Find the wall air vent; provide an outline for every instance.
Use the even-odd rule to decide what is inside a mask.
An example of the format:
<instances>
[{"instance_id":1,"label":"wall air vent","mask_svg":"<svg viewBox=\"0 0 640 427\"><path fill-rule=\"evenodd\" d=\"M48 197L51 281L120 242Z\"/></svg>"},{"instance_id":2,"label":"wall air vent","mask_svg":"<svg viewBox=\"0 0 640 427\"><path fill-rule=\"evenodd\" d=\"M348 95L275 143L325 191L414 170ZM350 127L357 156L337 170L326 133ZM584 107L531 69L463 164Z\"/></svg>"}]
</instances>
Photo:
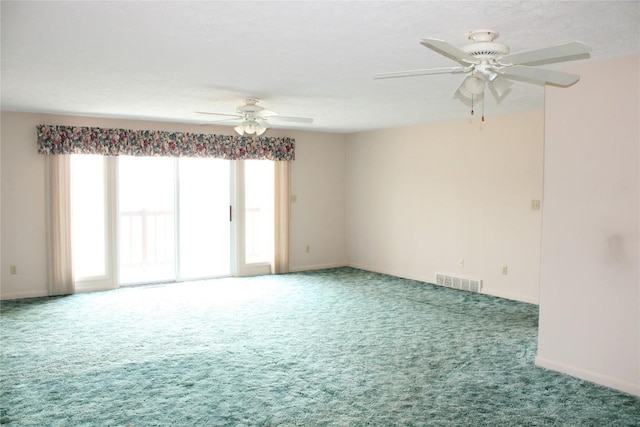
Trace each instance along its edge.
<instances>
[{"instance_id":1,"label":"wall air vent","mask_svg":"<svg viewBox=\"0 0 640 427\"><path fill-rule=\"evenodd\" d=\"M462 290L479 293L482 287L482 280L449 275L441 273L436 273L436 285L442 286L450 288Z\"/></svg>"}]
</instances>

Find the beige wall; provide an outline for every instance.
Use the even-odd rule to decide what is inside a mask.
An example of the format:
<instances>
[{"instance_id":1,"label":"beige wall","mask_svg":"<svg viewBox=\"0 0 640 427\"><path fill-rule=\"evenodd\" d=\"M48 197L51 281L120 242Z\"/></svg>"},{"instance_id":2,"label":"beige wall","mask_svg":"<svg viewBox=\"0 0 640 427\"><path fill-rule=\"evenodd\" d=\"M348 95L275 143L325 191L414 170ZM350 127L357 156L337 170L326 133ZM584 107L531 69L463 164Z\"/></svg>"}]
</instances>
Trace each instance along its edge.
<instances>
[{"instance_id":1,"label":"beige wall","mask_svg":"<svg viewBox=\"0 0 640 427\"><path fill-rule=\"evenodd\" d=\"M47 273L45 239L45 226L44 159L37 154L35 143L36 138L35 119L27 115L1 113L1 141L2 159L0 184L1 188L1 213L0 217L2 238L0 242L1 256L0 297L32 297L46 294L46 281ZM9 265L17 265L17 275L9 275Z\"/></svg>"},{"instance_id":2,"label":"beige wall","mask_svg":"<svg viewBox=\"0 0 640 427\"><path fill-rule=\"evenodd\" d=\"M291 271L326 268L346 265L345 224L345 205L346 135L317 134L289 132L289 135L296 138L296 159L292 164L291 195L295 197L295 202L291 203L290 267Z\"/></svg>"},{"instance_id":3,"label":"beige wall","mask_svg":"<svg viewBox=\"0 0 640 427\"><path fill-rule=\"evenodd\" d=\"M44 184L44 157L36 153L36 125L43 123L63 125L94 126L226 134L233 132L230 128L170 123L135 121L3 112L1 118L1 156L0 231L1 239L0 278L0 299L46 295L45 203ZM293 164L291 173L292 189L297 196L298 202L292 205L290 238L291 244L291 268L298 270L346 265L344 237L344 182L345 158L344 135L278 130L268 131L271 136L290 136L296 139L297 160ZM9 275L9 265L17 265L18 275ZM305 252L306 244L310 247L309 253Z\"/></svg>"},{"instance_id":4,"label":"beige wall","mask_svg":"<svg viewBox=\"0 0 640 427\"><path fill-rule=\"evenodd\" d=\"M488 116L484 124L477 119L355 134L348 138L347 199L347 237L349 264L361 268L433 283L438 272L483 279L483 292L512 299L536 303L538 299L541 210L531 210L531 200L542 200L543 112L497 117ZM508 266L508 275L502 275L502 266Z\"/></svg>"},{"instance_id":5,"label":"beige wall","mask_svg":"<svg viewBox=\"0 0 640 427\"><path fill-rule=\"evenodd\" d=\"M537 361L540 365L635 394L640 396L640 252L639 248L640 150L640 56L632 56L613 61L586 64L572 70L582 75L581 80L570 92L555 88L547 88L546 97L545 168L545 199L541 261L539 345Z\"/></svg>"}]
</instances>

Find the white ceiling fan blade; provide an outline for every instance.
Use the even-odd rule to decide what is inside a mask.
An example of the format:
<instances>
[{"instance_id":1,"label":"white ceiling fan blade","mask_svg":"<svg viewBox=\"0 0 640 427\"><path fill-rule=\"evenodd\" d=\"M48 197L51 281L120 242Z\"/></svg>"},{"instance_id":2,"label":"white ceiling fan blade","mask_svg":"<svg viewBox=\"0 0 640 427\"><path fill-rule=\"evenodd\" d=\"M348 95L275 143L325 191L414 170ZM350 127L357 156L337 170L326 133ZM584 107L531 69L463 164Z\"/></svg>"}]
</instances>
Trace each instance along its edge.
<instances>
[{"instance_id":1,"label":"white ceiling fan blade","mask_svg":"<svg viewBox=\"0 0 640 427\"><path fill-rule=\"evenodd\" d=\"M301 123L312 123L313 119L311 118L297 117L289 117L277 115L269 116L269 120L282 121L294 122Z\"/></svg>"},{"instance_id":2,"label":"white ceiling fan blade","mask_svg":"<svg viewBox=\"0 0 640 427\"><path fill-rule=\"evenodd\" d=\"M423 38L420 43L425 46L463 65L474 64L480 63L477 59L458 48L442 40L426 38Z\"/></svg>"},{"instance_id":3,"label":"white ceiling fan blade","mask_svg":"<svg viewBox=\"0 0 640 427\"><path fill-rule=\"evenodd\" d=\"M505 64L522 65L539 65L548 63L568 61L588 58L591 51L590 47L583 43L578 41L573 41L557 45L519 53L503 56L500 61Z\"/></svg>"},{"instance_id":4,"label":"white ceiling fan blade","mask_svg":"<svg viewBox=\"0 0 640 427\"><path fill-rule=\"evenodd\" d=\"M268 110L264 109L255 113L255 116L258 117L266 118L276 116L279 114L275 112Z\"/></svg>"},{"instance_id":5,"label":"white ceiling fan blade","mask_svg":"<svg viewBox=\"0 0 640 427\"><path fill-rule=\"evenodd\" d=\"M425 69L402 71L395 72L379 73L375 75L374 79L383 79L394 78L409 77L426 75L443 74L449 73L454 74L461 73L465 73L470 71L472 67L447 67L445 68L441 68Z\"/></svg>"},{"instance_id":6,"label":"white ceiling fan blade","mask_svg":"<svg viewBox=\"0 0 640 427\"><path fill-rule=\"evenodd\" d=\"M491 91L498 103L503 100L506 96L511 90L512 82L503 77L498 76L494 81L488 84Z\"/></svg>"},{"instance_id":7,"label":"white ceiling fan blade","mask_svg":"<svg viewBox=\"0 0 640 427\"><path fill-rule=\"evenodd\" d=\"M536 68L525 66L515 65L504 69L502 73L503 75L508 76L518 77L543 83L565 87L569 86L575 83L580 79L580 75L571 74L559 71L549 70Z\"/></svg>"},{"instance_id":8,"label":"white ceiling fan blade","mask_svg":"<svg viewBox=\"0 0 640 427\"><path fill-rule=\"evenodd\" d=\"M242 116L237 114L230 114L211 112L207 112L195 111L196 114L212 115L223 116L238 118L242 118Z\"/></svg>"},{"instance_id":9,"label":"white ceiling fan blade","mask_svg":"<svg viewBox=\"0 0 640 427\"><path fill-rule=\"evenodd\" d=\"M241 122L243 118L237 117L228 117L230 118L226 118L217 120L209 120L205 123L201 124L206 125L225 124L223 125L230 124L236 124Z\"/></svg>"},{"instance_id":10,"label":"white ceiling fan blade","mask_svg":"<svg viewBox=\"0 0 640 427\"><path fill-rule=\"evenodd\" d=\"M243 119L239 117L234 117L236 118L230 118L218 120L216 120L209 123L216 123L233 122L237 122Z\"/></svg>"},{"instance_id":11,"label":"white ceiling fan blade","mask_svg":"<svg viewBox=\"0 0 640 427\"><path fill-rule=\"evenodd\" d=\"M223 116L232 117L236 119L241 119L242 117L241 115L233 114L229 114L210 112L203 112L197 111L194 113L199 114L212 115Z\"/></svg>"}]
</instances>

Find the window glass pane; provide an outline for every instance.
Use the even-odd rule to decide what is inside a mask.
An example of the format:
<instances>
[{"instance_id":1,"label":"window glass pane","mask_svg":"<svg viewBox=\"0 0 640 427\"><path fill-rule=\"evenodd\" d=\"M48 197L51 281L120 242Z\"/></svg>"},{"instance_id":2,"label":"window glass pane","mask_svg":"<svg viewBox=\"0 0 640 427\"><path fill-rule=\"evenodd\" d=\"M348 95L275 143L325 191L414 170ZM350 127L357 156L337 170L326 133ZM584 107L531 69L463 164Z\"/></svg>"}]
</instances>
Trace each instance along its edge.
<instances>
[{"instance_id":1,"label":"window glass pane","mask_svg":"<svg viewBox=\"0 0 640 427\"><path fill-rule=\"evenodd\" d=\"M97 155L71 155L71 198L72 220L72 250L74 274L77 279L106 276L106 245L105 222L105 161L103 156Z\"/></svg>"},{"instance_id":2,"label":"window glass pane","mask_svg":"<svg viewBox=\"0 0 640 427\"><path fill-rule=\"evenodd\" d=\"M188 279L219 276L226 276L230 274L230 225L229 216L230 194L230 161L210 158L179 158L179 193L180 279Z\"/></svg>"},{"instance_id":3,"label":"window glass pane","mask_svg":"<svg viewBox=\"0 0 640 427\"><path fill-rule=\"evenodd\" d=\"M143 283L175 280L175 159L165 157L136 157L120 156L118 165L119 175L119 246L120 284Z\"/></svg>"},{"instance_id":4,"label":"window glass pane","mask_svg":"<svg viewBox=\"0 0 640 427\"><path fill-rule=\"evenodd\" d=\"M246 160L245 165L245 263L271 262L273 257L274 233L274 162L263 160Z\"/></svg>"}]
</instances>

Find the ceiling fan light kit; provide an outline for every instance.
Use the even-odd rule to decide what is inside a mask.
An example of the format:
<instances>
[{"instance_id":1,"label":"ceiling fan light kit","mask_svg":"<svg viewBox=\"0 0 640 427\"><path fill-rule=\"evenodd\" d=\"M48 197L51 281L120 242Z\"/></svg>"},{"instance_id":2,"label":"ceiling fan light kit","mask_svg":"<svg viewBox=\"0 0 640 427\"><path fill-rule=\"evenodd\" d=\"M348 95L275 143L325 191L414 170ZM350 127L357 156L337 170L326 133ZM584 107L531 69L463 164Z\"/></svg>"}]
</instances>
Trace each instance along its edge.
<instances>
[{"instance_id":1,"label":"ceiling fan light kit","mask_svg":"<svg viewBox=\"0 0 640 427\"><path fill-rule=\"evenodd\" d=\"M489 29L468 31L467 38L473 42L460 48L438 39L424 38L419 42L424 46L459 63L458 67L438 68L382 73L376 74L375 79L399 78L439 74L465 74L465 77L455 92L454 97L461 97L473 100L471 114L473 114L473 102L475 98L483 97L486 87L490 90L498 103L511 91L512 79L537 84L547 84L563 87L568 87L577 82L581 76L559 71L537 68L537 65L588 58L592 48L581 42L575 41L510 55L509 46L494 41L500 33Z\"/></svg>"},{"instance_id":2,"label":"ceiling fan light kit","mask_svg":"<svg viewBox=\"0 0 640 427\"><path fill-rule=\"evenodd\" d=\"M239 125L234 127L234 129L241 137L245 134L255 134L259 136L265 133L267 129L265 126L254 120L245 121Z\"/></svg>"},{"instance_id":3,"label":"ceiling fan light kit","mask_svg":"<svg viewBox=\"0 0 640 427\"><path fill-rule=\"evenodd\" d=\"M480 95L484 93L485 83L486 83L484 79L474 74L470 76L466 77L463 83L464 87L460 87L459 90L461 94L469 98L473 95Z\"/></svg>"}]
</instances>

